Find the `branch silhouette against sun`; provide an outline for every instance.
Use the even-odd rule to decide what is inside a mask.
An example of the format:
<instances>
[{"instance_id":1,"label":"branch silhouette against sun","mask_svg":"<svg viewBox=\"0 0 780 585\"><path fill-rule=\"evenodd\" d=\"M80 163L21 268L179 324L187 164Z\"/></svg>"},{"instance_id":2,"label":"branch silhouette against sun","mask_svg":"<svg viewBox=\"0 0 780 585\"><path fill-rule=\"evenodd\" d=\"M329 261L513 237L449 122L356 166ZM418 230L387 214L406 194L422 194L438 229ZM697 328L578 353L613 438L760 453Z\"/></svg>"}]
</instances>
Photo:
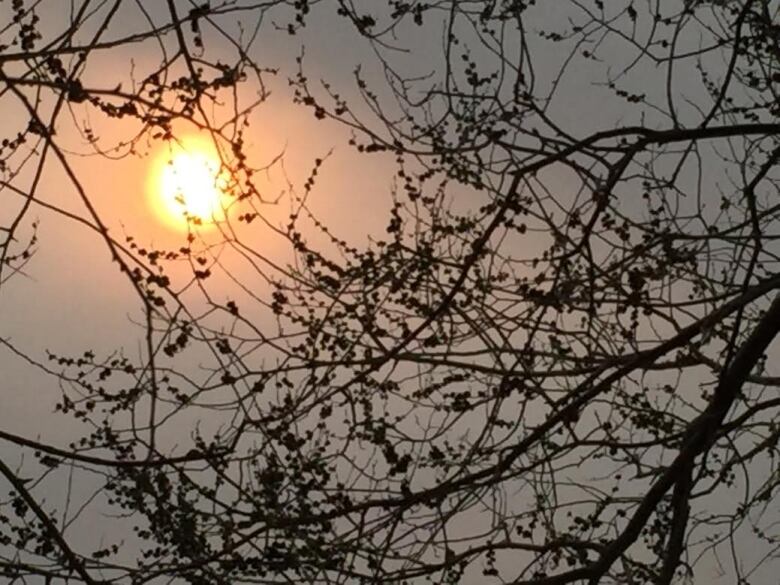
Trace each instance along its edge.
<instances>
[{"instance_id":1,"label":"branch silhouette against sun","mask_svg":"<svg viewBox=\"0 0 780 585\"><path fill-rule=\"evenodd\" d=\"M10 583L158 584L315 583L498 583L514 585L768 583L780 568L780 372L776 369L780 322L780 2L773 0L702 1L352 0L15 0L0 3L0 353L7 383L34 384L35 420L21 425L13 406L0 413L0 578ZM79 269L89 274L89 294L78 308L66 306L64 288ZM13 325L27 295L45 288L40 321ZM272 153L269 130L289 126L291 143ZM104 305L125 324L119 333L104 325ZM78 346L82 331L99 332L96 345ZM49 250L67 250L68 267L52 261Z\"/></svg>"}]
</instances>

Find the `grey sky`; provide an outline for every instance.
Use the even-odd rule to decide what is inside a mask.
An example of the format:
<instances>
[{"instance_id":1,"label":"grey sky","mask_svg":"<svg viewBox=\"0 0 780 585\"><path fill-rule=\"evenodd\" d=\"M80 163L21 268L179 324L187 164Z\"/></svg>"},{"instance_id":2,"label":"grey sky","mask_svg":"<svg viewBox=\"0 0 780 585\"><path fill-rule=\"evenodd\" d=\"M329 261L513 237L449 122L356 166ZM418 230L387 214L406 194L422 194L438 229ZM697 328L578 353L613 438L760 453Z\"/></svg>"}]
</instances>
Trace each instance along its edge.
<instances>
[{"instance_id":1,"label":"grey sky","mask_svg":"<svg viewBox=\"0 0 780 585\"><path fill-rule=\"evenodd\" d=\"M246 135L250 165L261 170L283 153L283 158L255 176L266 202L260 206L270 226L283 227L295 196L301 196L316 159L325 159L307 203L334 235L361 246L371 239L384 239L396 171L392 154L359 155L347 144L353 132L332 120L317 121L309 108L291 103L292 88L286 78L296 75L296 58L305 44L303 67L310 80L327 79L335 92L348 99L364 124L384 137L388 132L360 99L353 72L358 65L390 115L401 115L386 87L383 71L369 43L357 35L345 19L334 14L333 2L316 2L301 34L292 37L283 29L295 14L284 6L266 12L249 54L263 68L278 68L278 75L263 74L270 97L250 114ZM142 306L96 231L34 203L18 235L30 235L32 221L38 221L38 240L33 258L0 288L0 337L37 362L58 369L47 361L46 351L74 356L93 349L103 357L117 352L139 361L145 354ZM615 82L623 91L646 95L647 101L667 109L666 80L673 79L674 111L683 124L695 123L702 115L692 104L709 104L693 58L669 71L665 63L651 64L626 37L633 33L643 39L653 22L640 18L635 31L621 30L599 46L597 59L573 59L550 104L549 115L566 132L576 137L621 125L672 126L668 112L646 108L643 117L605 84L631 64L632 68ZM103 118L79 105L63 116L57 138L66 149L84 189L119 242L127 232L141 247L175 249L185 244L184 234L168 229L149 208L149 163L163 151L158 144L139 141L140 155L111 160L94 154L78 129L91 128L103 149L133 136L133 124ZM6 347L0 346L0 429L61 446L81 435L80 425L52 411L61 393L60 383ZM447 11L438 9L424 29L403 28L383 54L402 73L428 77L417 82L412 96L420 97L444 75L442 48ZM592 2L540 2L529 13L529 40L539 94L546 94L573 47L569 42L553 43L543 33L579 20ZM241 290L225 272L203 285L217 304L236 299L260 330L277 333L276 319L252 297L268 298L270 290L264 278L231 246L214 249L214 255L247 289ZM106 51L91 59L84 75L85 85L130 87L157 65L161 55L154 41ZM700 185L710 199L704 215L716 212L727 178L713 149L703 149L701 160L682 169L679 184ZM42 201L92 221L69 180L53 159L46 164L37 195ZM240 228L243 242L282 267L292 259L289 243L259 221ZM167 21L163 1L127 1L105 37L120 38L148 26L138 6L144 7L155 24ZM127 528L100 515L105 509L98 503L73 530L75 540L88 548L101 539L122 539ZM219 424L193 412L165 429L162 440L179 454L189 450L194 429L214 432ZM208 385L214 382L218 365L208 350L195 347L175 358L176 370ZM680 51L693 51L709 43L707 27L716 28L722 15L703 5L679 38ZM81 4L59 0L40 6L44 34L58 34L67 23L67 7ZM62 467L41 483L34 493L59 508L64 505L67 470ZM580 187L576 178L554 171L541 177L565 205L572 205ZM12 95L0 93L0 126L12 133L25 121ZM251 10L224 18L225 31L250 37L261 11ZM732 570L708 556L696 578L702 581L731 582ZM491 195L455 185L453 207L478 209ZM622 208L628 216L641 217L645 210L637 184L624 187ZM208 56L231 61L236 51L211 30L205 37ZM23 200L8 189L0 189L0 224L13 217ZM97 480L88 474L78 476L73 488L74 501L88 499ZM279 357L265 347L246 356L258 371ZM205 297L194 284L182 293L196 313L207 308ZM549 242L541 235L514 249L508 253L524 257ZM252 77L238 91L239 102L252 103L260 89ZM0 442L0 457L15 464L22 462L19 448ZM496 57L483 49L471 55L482 68L498 67ZM486 519L465 515L454 522L466 532ZM29 184L35 164L30 164L13 180L16 185ZM609 469L596 467L571 471L573 485L590 473ZM170 272L185 282L190 275L188 264L173 265ZM754 577L754 583L770 583L776 562ZM507 51L519 50L519 42L507 26ZM743 548L741 561L747 567L755 561L750 545ZM330 250L327 238L312 229L312 241ZM0 24L9 21L10 6L0 4ZM698 395L701 378L691 376L691 396ZM216 315L211 322L217 330L231 325ZM681 200L681 211L696 207L697 199ZM663 9L675 14L682 2L664 3ZM727 495L720 494L710 502L732 505ZM708 60L704 66L715 73L723 64ZM463 23L462 39L477 40ZM176 43L171 33L163 40L169 51ZM510 501L507 508L523 509L525 502ZM688 225L693 234L704 228L692 220ZM191 2L176 0L181 11L189 10ZM232 104L227 101L216 117L226 115ZM206 243L216 238L215 232L203 232ZM480 583L480 575L469 575L467 583ZM254 6L261 3L240 0L239 5ZM0 503L5 497L5 486L0 487ZM278 276L268 264L262 270ZM320 85L318 98L327 95ZM511 572L511 562L501 562Z\"/></svg>"}]
</instances>

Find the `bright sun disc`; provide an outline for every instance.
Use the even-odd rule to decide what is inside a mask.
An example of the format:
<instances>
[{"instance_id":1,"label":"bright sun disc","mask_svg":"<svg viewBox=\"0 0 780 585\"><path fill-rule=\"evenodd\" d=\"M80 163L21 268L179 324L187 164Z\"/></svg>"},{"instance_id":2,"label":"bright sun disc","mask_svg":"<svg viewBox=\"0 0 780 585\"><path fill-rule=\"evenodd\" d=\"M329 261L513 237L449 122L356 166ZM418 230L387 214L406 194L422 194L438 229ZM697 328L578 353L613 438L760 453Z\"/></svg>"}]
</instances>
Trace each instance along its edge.
<instances>
[{"instance_id":1,"label":"bright sun disc","mask_svg":"<svg viewBox=\"0 0 780 585\"><path fill-rule=\"evenodd\" d=\"M224 174L220 172L220 162L212 146L206 141L196 139L184 140L179 144L173 144L158 159L152 174L150 187L153 208L159 217L175 227L185 230L188 225L211 226L224 219L224 209L227 203L225 192L227 184Z\"/></svg>"}]
</instances>

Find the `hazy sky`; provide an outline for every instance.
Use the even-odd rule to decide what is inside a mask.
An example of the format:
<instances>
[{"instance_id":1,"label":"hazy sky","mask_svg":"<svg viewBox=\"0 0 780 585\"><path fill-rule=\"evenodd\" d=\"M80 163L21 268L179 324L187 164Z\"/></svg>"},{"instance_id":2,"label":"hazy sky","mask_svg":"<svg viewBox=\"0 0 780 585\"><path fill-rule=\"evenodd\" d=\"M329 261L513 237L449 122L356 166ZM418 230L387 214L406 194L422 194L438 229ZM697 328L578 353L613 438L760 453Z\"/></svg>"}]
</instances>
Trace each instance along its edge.
<instances>
[{"instance_id":1,"label":"hazy sky","mask_svg":"<svg viewBox=\"0 0 780 585\"><path fill-rule=\"evenodd\" d=\"M373 126L382 128L360 102L353 75L358 65L369 80L380 83L385 77L370 48L327 3L315 6L307 27L297 36L288 35L284 27L294 13L287 9L268 11L249 53L261 67L279 69L278 75L263 75L269 97L250 114L245 143L251 166L263 169L283 153L283 158L255 177L267 202L262 209L271 225L283 226L290 208L290 185L300 195L316 159L325 159L307 203L335 235L359 243L384 234L395 169L392 155L357 155L348 144L350 129L331 121L317 121L308 108L291 103L292 89L287 79L296 73L296 60L305 44L304 65L309 79L327 79ZM125 276L119 272L99 233L35 203L27 214L20 235L30 234L31 222L38 222L38 240L32 260L0 289L0 337L35 360L46 363L46 351L75 356L88 349L120 351L133 358L143 354L143 310ZM114 159L95 154L79 129L91 128L104 149L131 138L136 129L77 106L62 115L57 138L100 216L118 241L131 234L141 246L175 250L185 244L185 234L170 227L149 205L156 192L149 179L153 162L166 155L163 144L141 140L138 153ZM78 436L65 417L51 415L61 391L56 377L46 375L6 347L0 347L0 429L60 445ZM613 60L572 68L549 111L567 132L581 136L612 123L639 123L643 120L629 119L604 100L612 93L601 84L607 71L619 71L637 56L619 44L602 48ZM83 76L85 85L130 87L159 63L160 53L155 41L108 50L91 58ZM389 51L396 65L410 73L439 75L444 62L440 50L443 27L427 27L425 36L415 36L414 31L399 31L397 43L404 51ZM207 282L208 291L218 302L267 294L267 283L244 261L227 249L220 258L249 289L241 292L224 274ZM41 201L90 220L78 193L55 160L47 162L36 195ZM289 244L259 222L241 228L245 243L282 265L291 259ZM534 65L540 87L551 84L566 53L536 38L529 42L538 44ZM625 79L624 87L662 101L667 70L647 67ZM107 31L106 38L119 38L149 26L135 2L127 1ZM68 8L80 3L55 0L39 11L46 36L60 32L67 23ZM27 122L11 94L0 94L0 129L10 135ZM551 0L534 8L538 31L566 20L561 1ZM675 87L681 96L701 96L701 84L689 68L674 73ZM0 224L12 217L22 200L9 190L0 188ZM178 368L201 375L208 356L194 351L181 357ZM223 54L226 62L234 57L234 48L214 35L205 37L210 55ZM225 30L249 35L255 26L255 11L237 26L234 14L224 20ZM564 174L547 177L563 198L574 196L574 181ZM260 94L256 79L250 79L239 88L238 99L248 105ZM140 1L156 24L167 19L163 1ZM0 443L0 454L12 461L19 461L17 448ZM33 161L13 181L21 186L32 179ZM258 310L258 326L274 328L274 319ZM0 24L9 20L11 8L8 2L0 4ZM471 206L479 195L463 190L464 205ZM697 113L683 105L679 112L682 120ZM696 47L702 39L689 37L682 43ZM176 427L184 441L193 429ZM192 5L186 0L176 0L182 12ZM163 41L169 49L176 43L170 35ZM647 125L662 123L648 114ZM178 275L184 279L189 269L185 264ZM683 171L683 181L697 178ZM229 101L217 117L229 111ZM203 232L206 241L216 233ZM183 135L195 130L181 127ZM713 564L711 578L719 571Z\"/></svg>"}]
</instances>

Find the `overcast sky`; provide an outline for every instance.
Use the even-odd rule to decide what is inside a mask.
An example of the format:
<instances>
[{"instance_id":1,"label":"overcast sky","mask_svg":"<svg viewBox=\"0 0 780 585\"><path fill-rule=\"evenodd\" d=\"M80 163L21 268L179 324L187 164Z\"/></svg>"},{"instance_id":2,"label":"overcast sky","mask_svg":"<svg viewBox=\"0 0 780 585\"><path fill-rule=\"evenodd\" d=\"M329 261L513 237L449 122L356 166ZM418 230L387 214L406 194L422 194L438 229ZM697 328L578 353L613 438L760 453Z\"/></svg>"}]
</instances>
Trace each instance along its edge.
<instances>
[{"instance_id":1,"label":"overcast sky","mask_svg":"<svg viewBox=\"0 0 780 585\"><path fill-rule=\"evenodd\" d=\"M308 203L337 236L359 243L384 233L395 167L391 155L358 156L348 144L351 130L334 122L316 120L310 109L292 103L288 77L296 74L296 59L305 44L304 65L310 79L326 79L376 126L365 106L360 106L352 72L360 65L369 79L380 84L384 77L370 48L327 3L316 5L305 30L293 37L284 30L293 13L288 9L268 11L250 51L260 66L280 71L263 77L270 96L248 117L247 151L252 167L263 168L283 153L283 158L257 179L267 201L280 200L264 207L269 222L280 227L286 220L290 183L300 193L316 159L326 158ZM88 227L34 204L19 234L30 234L32 221L38 222L38 241L32 261L0 287L0 337L31 358L45 364L47 351L75 356L88 349L119 351L134 357L143 354L142 308L123 274L119 272L99 234ZM176 249L184 244L185 235L166 224L149 203L156 194L149 178L153 162L166 154L160 143L139 142L139 153L114 160L95 154L77 128L91 127L105 149L134 135L131 125L103 119L77 107L63 117L56 138L66 151L86 192L116 239L123 239L126 232L144 246ZM51 412L61 392L57 381L6 347L0 347L0 429L60 445L76 437L74 424ZM565 130L579 137L615 123L664 125L662 117L632 120L605 100L611 93L602 85L608 71L618 71L637 57L623 43L601 49L612 61L573 66L550 111ZM111 87L121 83L128 87L158 64L161 55L154 42L111 50L91 58L84 75L85 83ZM405 51L389 51L397 66L411 73L440 75L444 61L440 50L443 26L429 26L423 36L412 30L399 31L398 45ZM42 201L85 218L89 217L74 187L52 160L45 166L37 197ZM283 264L291 259L289 245L258 222L252 230L243 230L244 241ZM666 69L643 67L624 79L625 90L642 92L662 101ZM538 45L534 65L541 86L549 85L567 53L535 37L530 41ZM118 38L149 26L134 2L126 2L105 37ZM10 136L27 123L12 95L0 94L0 129ZM67 0L54 0L39 11L46 34L56 34L67 24ZM536 31L567 20L558 0L534 7ZM237 257L225 256L224 260L255 294L262 295L267 284ZM701 84L689 68L675 73L675 90L681 96L702 96ZM227 277L208 282L209 291L220 302L236 297L248 298ZM21 202L18 195L0 188L0 223L13 216ZM199 375L205 355L194 352L183 357L178 367ZM234 49L214 36L207 36L207 49L230 60ZM164 2L141 1L155 23L166 20ZM240 88L239 99L248 105L259 93L257 82L251 79ZM0 443L0 455L19 463L19 449ZM575 187L569 178L563 175L548 179L560 191ZM254 28L256 11L239 21L246 36ZM14 180L19 186L32 179L32 162ZM680 119L698 115L680 99ZM0 24L9 20L10 5L0 3ZM227 31L239 31L234 15L224 21ZM683 43L695 48L703 39L686 36ZM699 575L702 582L719 574L713 563L708 574ZM274 327L273 318L263 314L258 325ZM190 5L186 0L177 0L182 11ZM185 441L191 429L178 429ZM489 62L489 55L476 55L479 61ZM88 493L88 480L80 488ZM173 47L170 35L164 42Z\"/></svg>"}]
</instances>

